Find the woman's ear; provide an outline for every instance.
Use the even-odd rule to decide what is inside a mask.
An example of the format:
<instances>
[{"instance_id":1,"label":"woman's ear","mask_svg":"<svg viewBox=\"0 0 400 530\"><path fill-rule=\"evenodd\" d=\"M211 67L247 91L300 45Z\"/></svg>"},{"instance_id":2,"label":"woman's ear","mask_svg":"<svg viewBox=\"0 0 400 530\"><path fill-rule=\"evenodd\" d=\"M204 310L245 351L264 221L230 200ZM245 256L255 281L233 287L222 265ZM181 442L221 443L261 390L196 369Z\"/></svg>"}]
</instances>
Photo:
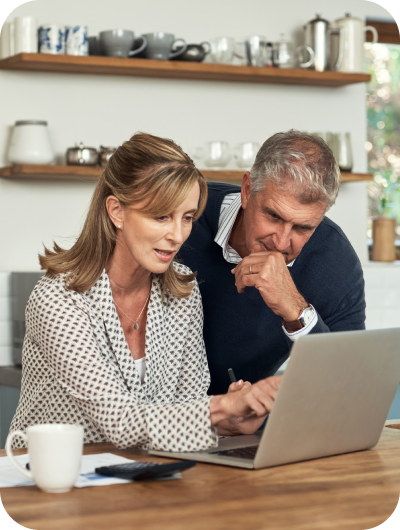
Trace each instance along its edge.
<instances>
[{"instance_id":1,"label":"woman's ear","mask_svg":"<svg viewBox=\"0 0 400 530\"><path fill-rule=\"evenodd\" d=\"M119 200L115 196L111 196L107 197L106 202L106 208L109 216L112 222L116 228L122 229L123 223L125 218L125 214L124 210L121 205Z\"/></svg>"}]
</instances>

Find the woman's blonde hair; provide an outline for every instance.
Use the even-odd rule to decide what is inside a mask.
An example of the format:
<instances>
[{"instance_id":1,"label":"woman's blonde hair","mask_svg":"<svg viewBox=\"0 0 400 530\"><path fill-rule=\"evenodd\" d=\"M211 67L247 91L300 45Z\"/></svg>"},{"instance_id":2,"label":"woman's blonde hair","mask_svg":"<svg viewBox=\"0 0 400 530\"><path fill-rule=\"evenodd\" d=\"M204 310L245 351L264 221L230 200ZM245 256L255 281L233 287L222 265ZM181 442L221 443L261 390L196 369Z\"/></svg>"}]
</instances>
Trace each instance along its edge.
<instances>
[{"instance_id":1,"label":"woman's blonde hair","mask_svg":"<svg viewBox=\"0 0 400 530\"><path fill-rule=\"evenodd\" d=\"M130 140L123 143L112 156L104 169L94 192L86 219L82 231L72 248L66 250L54 243L53 250L44 249L44 255L39 255L39 263L50 277L66 272L66 284L68 289L83 293L90 289L100 277L107 262L114 250L117 241L116 229L107 212L106 199L113 194L124 208L143 201L145 205L139 210L144 214L157 217L171 214L185 199L195 183L199 183L200 195L198 209L194 217L195 221L203 213L207 199L207 183L188 155L171 140L161 138L145 133L136 133ZM177 272L171 263L166 272L162 274L163 296L167 290L174 296L182 298L190 295L196 273L187 275Z\"/></svg>"}]
</instances>

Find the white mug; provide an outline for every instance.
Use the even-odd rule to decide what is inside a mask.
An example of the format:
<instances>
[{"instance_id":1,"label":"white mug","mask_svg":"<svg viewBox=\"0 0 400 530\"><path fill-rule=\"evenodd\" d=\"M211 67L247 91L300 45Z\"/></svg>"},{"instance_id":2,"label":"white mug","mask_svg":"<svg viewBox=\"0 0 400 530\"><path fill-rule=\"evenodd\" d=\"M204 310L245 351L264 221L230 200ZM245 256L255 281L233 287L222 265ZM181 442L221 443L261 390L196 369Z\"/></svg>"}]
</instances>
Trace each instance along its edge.
<instances>
[{"instance_id":1,"label":"white mug","mask_svg":"<svg viewBox=\"0 0 400 530\"><path fill-rule=\"evenodd\" d=\"M0 39L0 58L4 59L5 58L9 57L11 54L10 45L10 41L11 23L10 23L5 22L1 30Z\"/></svg>"},{"instance_id":2,"label":"white mug","mask_svg":"<svg viewBox=\"0 0 400 530\"><path fill-rule=\"evenodd\" d=\"M72 489L79 475L83 445L83 427L79 425L59 424L44 424L27 427L26 433L20 431L15 431L9 434L6 443L6 453L15 467L26 476L34 481L41 490L51 493L59 493L66 492ZM12 441L15 436L21 436L28 445L29 461L30 470L21 467L15 459L12 452Z\"/></svg>"},{"instance_id":3,"label":"white mug","mask_svg":"<svg viewBox=\"0 0 400 530\"><path fill-rule=\"evenodd\" d=\"M12 131L9 147L8 155L9 161L13 164L50 164L54 162L54 153L52 149L47 125L47 121L37 120L17 120Z\"/></svg>"},{"instance_id":4,"label":"white mug","mask_svg":"<svg viewBox=\"0 0 400 530\"><path fill-rule=\"evenodd\" d=\"M14 50L15 54L24 53L37 53L38 49L38 30L36 18L29 16L22 16L20 17L16 17L14 23Z\"/></svg>"}]
</instances>

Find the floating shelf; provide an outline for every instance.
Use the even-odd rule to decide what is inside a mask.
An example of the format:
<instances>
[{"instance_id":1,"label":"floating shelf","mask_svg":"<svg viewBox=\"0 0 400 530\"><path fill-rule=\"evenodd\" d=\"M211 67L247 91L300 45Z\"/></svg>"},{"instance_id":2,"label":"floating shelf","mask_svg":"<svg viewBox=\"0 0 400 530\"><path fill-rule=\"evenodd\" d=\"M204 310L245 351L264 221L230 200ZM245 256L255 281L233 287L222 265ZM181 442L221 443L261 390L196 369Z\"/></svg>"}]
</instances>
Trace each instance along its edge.
<instances>
[{"instance_id":1,"label":"floating shelf","mask_svg":"<svg viewBox=\"0 0 400 530\"><path fill-rule=\"evenodd\" d=\"M35 53L24 53L0 60L0 70L55 72L85 74L134 76L143 77L198 80L235 82L285 84L334 87L370 81L370 75L362 73L345 73L329 71L321 72L304 69L287 69L190 62L178 61L166 61L143 59L106 57L100 56L84 56L58 55Z\"/></svg>"},{"instance_id":2,"label":"floating shelf","mask_svg":"<svg viewBox=\"0 0 400 530\"><path fill-rule=\"evenodd\" d=\"M12 166L0 168L0 178L35 180L59 180L94 181L98 179L102 169L98 167L90 166L47 165L16 165ZM208 170L201 170L205 178L209 181L223 182L241 184L242 178L245 171L223 170L216 171ZM372 173L361 173L341 172L342 182L370 181L374 178Z\"/></svg>"}]
</instances>

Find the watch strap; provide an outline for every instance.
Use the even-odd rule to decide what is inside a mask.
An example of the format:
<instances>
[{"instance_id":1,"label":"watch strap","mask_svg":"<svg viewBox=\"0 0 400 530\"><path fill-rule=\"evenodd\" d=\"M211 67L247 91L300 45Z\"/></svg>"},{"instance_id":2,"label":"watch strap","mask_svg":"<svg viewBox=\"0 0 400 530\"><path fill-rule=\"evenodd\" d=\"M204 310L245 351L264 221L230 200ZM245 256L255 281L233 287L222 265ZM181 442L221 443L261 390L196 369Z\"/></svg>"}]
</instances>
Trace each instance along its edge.
<instances>
[{"instance_id":1,"label":"watch strap","mask_svg":"<svg viewBox=\"0 0 400 530\"><path fill-rule=\"evenodd\" d=\"M315 311L312 305L310 303L307 307L303 308L302 309L299 316L297 320L291 321L286 321L282 319L282 324L289 333L293 333L300 330L304 328L306 324L305 323L303 317L304 311L308 309L310 309L314 312Z\"/></svg>"}]
</instances>

